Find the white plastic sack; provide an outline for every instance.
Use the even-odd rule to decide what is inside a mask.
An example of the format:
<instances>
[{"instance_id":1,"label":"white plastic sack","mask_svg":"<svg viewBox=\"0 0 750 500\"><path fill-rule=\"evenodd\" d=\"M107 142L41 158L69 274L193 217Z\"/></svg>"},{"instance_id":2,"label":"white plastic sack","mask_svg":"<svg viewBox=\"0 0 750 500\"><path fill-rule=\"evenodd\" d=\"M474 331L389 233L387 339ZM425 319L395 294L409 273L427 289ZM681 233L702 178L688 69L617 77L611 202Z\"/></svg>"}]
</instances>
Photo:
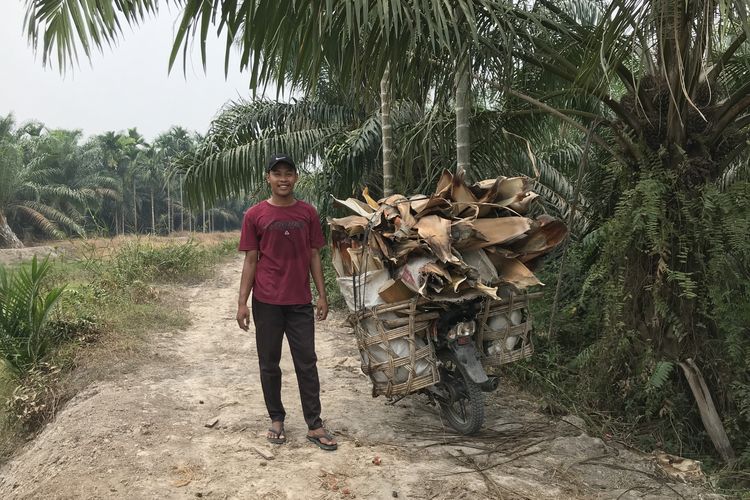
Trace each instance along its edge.
<instances>
[{"instance_id":1,"label":"white plastic sack","mask_svg":"<svg viewBox=\"0 0 750 500\"><path fill-rule=\"evenodd\" d=\"M511 325L516 326L522 323L522 312L517 309L510 313L510 318L505 315L498 315L491 317L488 321L489 328L494 331L504 331L508 326L508 318L510 321ZM505 341L505 349L508 351L512 351L517 345L519 338L518 336L508 336ZM488 354L492 355L499 354L502 350L502 341L493 341L488 350Z\"/></svg>"},{"instance_id":2,"label":"white plastic sack","mask_svg":"<svg viewBox=\"0 0 750 500\"><path fill-rule=\"evenodd\" d=\"M419 293L425 282L425 277L421 274L421 270L426 264L435 262L438 260L433 256L421 256L409 258L405 265L399 268L396 273L397 278L401 280L408 288L415 292Z\"/></svg>"},{"instance_id":3,"label":"white plastic sack","mask_svg":"<svg viewBox=\"0 0 750 500\"><path fill-rule=\"evenodd\" d=\"M398 357L409 357L409 346L407 340L403 339L396 339L390 342L390 347ZM374 362L380 363L388 361L389 355L387 351L379 345L369 347L369 350L372 355ZM411 365L406 365L396 369L395 378L391 381L394 383L402 383L407 381ZM414 372L417 377L427 374L430 366L428 362L424 359L420 359L415 362ZM373 374L373 378L379 382L386 382L389 380L383 371L378 371ZM415 349L418 350L427 345L421 337L415 337ZM369 358L366 352L361 352L363 360L366 364L369 364Z\"/></svg>"},{"instance_id":4,"label":"white plastic sack","mask_svg":"<svg viewBox=\"0 0 750 500\"><path fill-rule=\"evenodd\" d=\"M354 312L363 307L370 308L385 302L379 296L378 291L389 278L388 270L382 269L360 275L341 277L337 278L338 285L350 311ZM357 300L355 305L355 283L356 285L356 296Z\"/></svg>"}]
</instances>

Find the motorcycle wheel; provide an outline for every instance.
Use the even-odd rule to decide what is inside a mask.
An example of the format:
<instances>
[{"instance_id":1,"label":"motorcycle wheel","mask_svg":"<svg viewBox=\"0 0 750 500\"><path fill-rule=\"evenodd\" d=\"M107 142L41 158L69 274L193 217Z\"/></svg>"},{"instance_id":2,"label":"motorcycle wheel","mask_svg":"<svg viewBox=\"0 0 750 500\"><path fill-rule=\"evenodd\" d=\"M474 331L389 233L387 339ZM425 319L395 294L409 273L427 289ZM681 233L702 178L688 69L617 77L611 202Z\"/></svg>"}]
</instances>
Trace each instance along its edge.
<instances>
[{"instance_id":1,"label":"motorcycle wheel","mask_svg":"<svg viewBox=\"0 0 750 500\"><path fill-rule=\"evenodd\" d=\"M464 435L476 434L484 424L485 414L485 407L484 394L476 383L470 380L460 369L455 359L451 357L443 361L445 373L444 382L449 389L450 400L443 400L439 401L441 415L455 430Z\"/></svg>"}]
</instances>

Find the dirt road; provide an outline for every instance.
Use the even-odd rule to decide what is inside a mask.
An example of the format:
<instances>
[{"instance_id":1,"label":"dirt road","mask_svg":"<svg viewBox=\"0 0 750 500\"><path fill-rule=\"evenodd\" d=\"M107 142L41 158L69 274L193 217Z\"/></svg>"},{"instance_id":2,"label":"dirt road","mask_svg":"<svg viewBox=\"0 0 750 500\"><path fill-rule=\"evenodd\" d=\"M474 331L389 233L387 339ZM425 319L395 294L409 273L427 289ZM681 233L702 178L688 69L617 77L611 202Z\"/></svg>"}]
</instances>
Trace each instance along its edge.
<instances>
[{"instance_id":1,"label":"dirt road","mask_svg":"<svg viewBox=\"0 0 750 500\"><path fill-rule=\"evenodd\" d=\"M127 374L92 385L72 400L34 441L0 469L0 498L212 498L261 499L414 498L418 499L551 498L715 498L697 486L667 482L652 459L583 434L574 421L551 420L537 411L540 403L503 387L489 399L486 430L476 437L462 439L443 427L437 412L420 397L409 397L389 407L383 398L372 399L368 380L361 372L353 338L336 313L318 328L317 345L325 425L336 433L340 444L338 452L323 452L307 441L293 370L286 346L283 362L288 444L274 447L265 441L266 415L259 383L256 353L252 336L237 329L234 316L241 259L235 259L213 280L183 292L194 322L187 331L155 333L153 343L154 355Z\"/></svg>"}]
</instances>

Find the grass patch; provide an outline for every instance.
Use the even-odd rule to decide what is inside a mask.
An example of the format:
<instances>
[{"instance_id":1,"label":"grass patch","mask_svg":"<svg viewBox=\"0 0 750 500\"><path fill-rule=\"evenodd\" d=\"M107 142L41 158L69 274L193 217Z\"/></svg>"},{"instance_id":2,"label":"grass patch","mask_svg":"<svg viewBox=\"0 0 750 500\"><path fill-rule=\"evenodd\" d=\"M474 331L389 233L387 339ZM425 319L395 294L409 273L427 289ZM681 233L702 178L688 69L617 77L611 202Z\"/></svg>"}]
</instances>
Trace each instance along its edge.
<instances>
[{"instance_id":1,"label":"grass patch","mask_svg":"<svg viewBox=\"0 0 750 500\"><path fill-rule=\"evenodd\" d=\"M38 286L39 295L44 298L51 292L65 287L55 307L51 309L39 334L47 349L20 370L6 358L0 366L0 460L7 458L20 444L33 435L53 416L57 408L91 382L116 375L130 368L144 357L149 333L156 331L173 331L186 328L190 322L186 307L175 292L177 287L197 284L211 276L217 264L236 252L238 237L232 233L221 238L214 234L205 240L144 238L122 240L119 247L81 243L74 258L60 260L49 266Z\"/></svg>"}]
</instances>

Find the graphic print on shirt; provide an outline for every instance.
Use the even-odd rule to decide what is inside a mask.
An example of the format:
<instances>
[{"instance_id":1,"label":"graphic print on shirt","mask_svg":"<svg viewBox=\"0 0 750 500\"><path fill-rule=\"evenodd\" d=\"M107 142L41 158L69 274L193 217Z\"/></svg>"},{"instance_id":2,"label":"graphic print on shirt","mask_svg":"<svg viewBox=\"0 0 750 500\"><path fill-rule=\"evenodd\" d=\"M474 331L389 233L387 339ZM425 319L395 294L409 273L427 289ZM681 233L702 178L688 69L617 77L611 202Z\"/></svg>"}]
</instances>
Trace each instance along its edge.
<instances>
[{"instance_id":1,"label":"graphic print on shirt","mask_svg":"<svg viewBox=\"0 0 750 500\"><path fill-rule=\"evenodd\" d=\"M291 220L289 221L275 221L270 224L266 227L266 231L273 231L282 232L286 236L291 236L291 231L298 230L305 230L305 223L302 221L297 221Z\"/></svg>"}]
</instances>

